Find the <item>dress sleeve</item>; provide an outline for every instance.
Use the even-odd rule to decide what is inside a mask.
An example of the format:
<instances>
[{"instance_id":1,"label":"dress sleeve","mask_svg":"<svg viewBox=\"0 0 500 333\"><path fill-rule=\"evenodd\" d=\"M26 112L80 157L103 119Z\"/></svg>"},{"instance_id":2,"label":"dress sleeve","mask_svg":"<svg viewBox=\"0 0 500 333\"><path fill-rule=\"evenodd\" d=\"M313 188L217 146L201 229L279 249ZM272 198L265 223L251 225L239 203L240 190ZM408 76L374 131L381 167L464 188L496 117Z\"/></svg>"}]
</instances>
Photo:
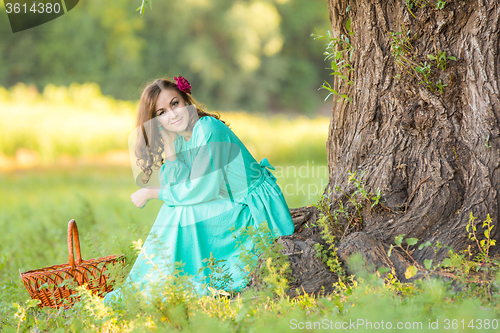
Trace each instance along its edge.
<instances>
[{"instance_id":1,"label":"dress sleeve","mask_svg":"<svg viewBox=\"0 0 500 333\"><path fill-rule=\"evenodd\" d=\"M163 200L168 206L190 205L213 200L219 197L220 187L224 185L224 173L231 154L231 143L228 136L223 127L219 126L216 128L209 125L197 128L197 134L193 133L193 139L195 139L195 147L192 152L194 159L189 177L183 182L171 183L167 183L159 189L159 199ZM211 120L204 120L200 119L205 124Z\"/></svg>"},{"instance_id":2,"label":"dress sleeve","mask_svg":"<svg viewBox=\"0 0 500 333\"><path fill-rule=\"evenodd\" d=\"M163 186L169 183L179 183L189 178L190 171L184 162L184 159L178 154L176 159L173 161L165 160L164 165L163 176L160 180L160 184Z\"/></svg>"}]
</instances>

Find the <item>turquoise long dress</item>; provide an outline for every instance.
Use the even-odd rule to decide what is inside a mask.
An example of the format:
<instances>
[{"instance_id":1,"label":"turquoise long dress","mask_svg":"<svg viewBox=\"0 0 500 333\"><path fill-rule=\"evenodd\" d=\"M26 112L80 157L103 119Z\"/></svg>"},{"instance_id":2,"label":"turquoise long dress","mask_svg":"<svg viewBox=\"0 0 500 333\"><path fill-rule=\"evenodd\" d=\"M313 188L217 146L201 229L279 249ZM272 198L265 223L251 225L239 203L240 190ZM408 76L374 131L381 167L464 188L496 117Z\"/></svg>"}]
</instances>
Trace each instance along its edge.
<instances>
[{"instance_id":1,"label":"turquoise long dress","mask_svg":"<svg viewBox=\"0 0 500 333\"><path fill-rule=\"evenodd\" d=\"M274 237L293 234L294 227L288 206L274 176L268 169L274 169L265 158L259 164L231 129L218 119L208 116L199 119L194 125L191 139L187 142L180 134L175 141L177 156L175 161L166 160L159 171L160 183L159 199L164 201L156 220L128 277L140 290L146 290L148 284L161 278L158 269L153 269L152 262L166 274L171 274L174 261L184 263L183 272L196 277L195 286L200 294L208 294L207 288L203 290L197 282L200 278L207 277L210 271L206 269L198 275L201 267L206 266L205 258L209 258L211 253L216 260L227 260L223 263L232 276L232 291L241 291L246 285L246 279L239 264L235 240L233 236L243 228L251 226L257 227L265 220ZM110 301L111 297L119 291L115 291L106 295L105 302Z\"/></svg>"}]
</instances>

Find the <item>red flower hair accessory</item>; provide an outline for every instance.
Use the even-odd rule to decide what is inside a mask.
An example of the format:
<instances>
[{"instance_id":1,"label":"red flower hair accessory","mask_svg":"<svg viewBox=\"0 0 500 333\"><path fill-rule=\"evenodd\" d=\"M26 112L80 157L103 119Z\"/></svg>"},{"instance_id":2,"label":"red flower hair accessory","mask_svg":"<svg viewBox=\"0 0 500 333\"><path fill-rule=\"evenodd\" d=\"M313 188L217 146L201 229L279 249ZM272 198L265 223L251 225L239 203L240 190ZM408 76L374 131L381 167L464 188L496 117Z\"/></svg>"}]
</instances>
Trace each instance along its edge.
<instances>
[{"instance_id":1,"label":"red flower hair accessory","mask_svg":"<svg viewBox=\"0 0 500 333\"><path fill-rule=\"evenodd\" d=\"M192 88L188 81L188 80L181 76L177 77L173 77L176 82L179 90L183 91L183 92L191 94L191 88Z\"/></svg>"}]
</instances>

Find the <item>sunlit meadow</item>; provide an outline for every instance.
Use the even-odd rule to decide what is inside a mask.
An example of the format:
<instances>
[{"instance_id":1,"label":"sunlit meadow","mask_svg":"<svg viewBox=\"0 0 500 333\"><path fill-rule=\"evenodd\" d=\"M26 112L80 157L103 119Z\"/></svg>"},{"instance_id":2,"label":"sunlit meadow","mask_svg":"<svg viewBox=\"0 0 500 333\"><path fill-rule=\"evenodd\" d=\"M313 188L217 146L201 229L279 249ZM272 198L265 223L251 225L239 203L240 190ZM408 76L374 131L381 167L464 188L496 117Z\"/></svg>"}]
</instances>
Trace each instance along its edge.
<instances>
[{"instance_id":1,"label":"sunlit meadow","mask_svg":"<svg viewBox=\"0 0 500 333\"><path fill-rule=\"evenodd\" d=\"M122 253L127 255L129 269L136 255L137 241L146 238L161 205L160 201L152 201L143 209L138 209L130 202L130 195L137 190L132 174L128 152L128 136L133 129L137 103L117 100L102 96L97 85L88 84L63 87L47 86L41 94L33 88L19 84L10 90L0 89L0 228L5 231L0 235L0 330L7 332L71 332L90 331L113 332L215 331L222 332L277 332L306 329L312 331L356 329L362 333L389 327L406 332L426 331L455 332L498 331L498 281L494 281L493 291L481 285L465 287L455 294L449 284L429 278L416 285L401 284L396 280L384 280L360 270L356 281L344 275L331 295L316 298L306 294L293 299L286 295L288 263L286 256L279 254L277 243L259 245L263 258L274 257L275 261L264 261L260 288L251 289L231 299L221 294L200 298L193 297L182 276L175 276L158 290L159 299L148 303L132 292L121 308L113 309L104 306L101 301L84 290L80 291L81 301L68 310L39 309L32 303L19 275L20 272L68 262L67 243L67 221L75 219L79 227L83 259ZM275 169L274 173L290 207L299 207L315 203L325 187L328 177L325 148L329 118L289 117L282 115L249 114L242 112L220 112L258 161L266 156ZM460 267L476 267L463 260L457 263Z\"/></svg>"}]
</instances>

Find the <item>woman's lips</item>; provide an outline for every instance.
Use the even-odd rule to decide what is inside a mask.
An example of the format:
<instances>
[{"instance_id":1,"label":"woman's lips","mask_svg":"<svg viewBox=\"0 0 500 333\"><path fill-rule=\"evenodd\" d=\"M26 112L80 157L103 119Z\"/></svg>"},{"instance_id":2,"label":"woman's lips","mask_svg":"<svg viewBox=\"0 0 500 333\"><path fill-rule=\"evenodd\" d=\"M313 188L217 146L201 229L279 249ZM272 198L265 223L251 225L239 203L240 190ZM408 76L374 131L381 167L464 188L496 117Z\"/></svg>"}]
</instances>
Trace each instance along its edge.
<instances>
[{"instance_id":1,"label":"woman's lips","mask_svg":"<svg viewBox=\"0 0 500 333\"><path fill-rule=\"evenodd\" d=\"M172 122L172 125L177 125L175 124L181 123L179 122L183 119L181 117L180 119L174 122Z\"/></svg>"}]
</instances>

